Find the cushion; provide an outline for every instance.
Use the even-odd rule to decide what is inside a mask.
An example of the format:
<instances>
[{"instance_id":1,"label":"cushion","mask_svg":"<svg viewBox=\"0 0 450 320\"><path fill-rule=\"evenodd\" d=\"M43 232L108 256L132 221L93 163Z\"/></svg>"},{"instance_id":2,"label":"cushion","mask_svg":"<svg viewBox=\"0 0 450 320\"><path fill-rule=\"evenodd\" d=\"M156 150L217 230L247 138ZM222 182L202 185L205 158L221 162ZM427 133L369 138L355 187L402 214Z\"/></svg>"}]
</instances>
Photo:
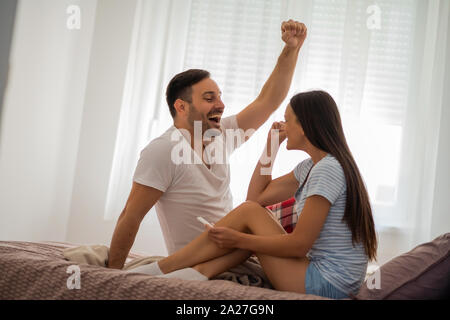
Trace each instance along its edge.
<instances>
[{"instance_id":1,"label":"cushion","mask_svg":"<svg viewBox=\"0 0 450 320\"><path fill-rule=\"evenodd\" d=\"M450 233L446 233L429 242L419 245L410 251L392 259L383 265L377 270L379 278L379 285L377 286L376 274L368 278L361 288L355 299L385 299L389 300L408 299L448 299L450 292Z\"/></svg>"},{"instance_id":2,"label":"cushion","mask_svg":"<svg viewBox=\"0 0 450 320\"><path fill-rule=\"evenodd\" d=\"M268 209L272 212L273 216L278 220L283 227L287 233L291 233L296 225L298 219L298 215L296 211L295 200L294 196L289 199L276 204L271 205L266 207Z\"/></svg>"}]
</instances>

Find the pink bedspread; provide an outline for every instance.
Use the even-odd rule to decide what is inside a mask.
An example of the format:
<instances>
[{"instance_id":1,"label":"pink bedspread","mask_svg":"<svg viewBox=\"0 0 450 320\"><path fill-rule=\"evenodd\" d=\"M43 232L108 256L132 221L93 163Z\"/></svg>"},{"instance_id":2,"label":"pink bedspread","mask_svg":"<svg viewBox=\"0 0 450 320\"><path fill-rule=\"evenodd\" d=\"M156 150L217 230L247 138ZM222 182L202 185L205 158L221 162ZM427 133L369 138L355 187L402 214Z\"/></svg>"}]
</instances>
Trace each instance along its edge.
<instances>
[{"instance_id":1,"label":"pink bedspread","mask_svg":"<svg viewBox=\"0 0 450 320\"><path fill-rule=\"evenodd\" d=\"M241 300L304 300L308 299L319 300L327 300L319 296L277 291L269 289L246 286L224 280L196 281L190 281L175 279L164 279L142 274L131 273L84 264L76 265L75 269L79 268L79 289L76 288L75 271L67 272L74 263L63 259L62 250L66 248L78 246L79 244L48 242L34 242L0 241L0 299L36 299L40 300L49 299L79 299L102 300L113 299L164 300L226 300L230 299ZM141 255L130 253L129 258L137 258Z\"/></svg>"}]
</instances>

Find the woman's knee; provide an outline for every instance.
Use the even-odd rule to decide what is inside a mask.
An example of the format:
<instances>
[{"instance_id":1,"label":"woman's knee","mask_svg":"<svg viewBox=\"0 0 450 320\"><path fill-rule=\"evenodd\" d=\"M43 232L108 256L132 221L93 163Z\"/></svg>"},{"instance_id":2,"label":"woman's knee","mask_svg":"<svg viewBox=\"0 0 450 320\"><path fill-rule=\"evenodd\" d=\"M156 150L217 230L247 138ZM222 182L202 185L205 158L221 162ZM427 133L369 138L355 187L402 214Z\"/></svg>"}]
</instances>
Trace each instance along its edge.
<instances>
[{"instance_id":1,"label":"woman's knee","mask_svg":"<svg viewBox=\"0 0 450 320\"><path fill-rule=\"evenodd\" d=\"M241 209L250 212L257 212L262 208L263 208L260 204L254 201L250 200L247 200L240 205Z\"/></svg>"},{"instance_id":2,"label":"woman's knee","mask_svg":"<svg viewBox=\"0 0 450 320\"><path fill-rule=\"evenodd\" d=\"M243 228L242 232L248 233L251 230L248 228L250 222L255 220L260 213L262 207L258 203L251 201L245 201L238 206L230 212L227 217L234 219L238 219L234 221L238 221L243 225L239 226Z\"/></svg>"},{"instance_id":3,"label":"woman's knee","mask_svg":"<svg viewBox=\"0 0 450 320\"><path fill-rule=\"evenodd\" d=\"M270 216L271 218L276 220L270 210L256 202L249 200L246 201L240 205L242 205L244 210L243 211L248 214L253 214L259 217L262 216Z\"/></svg>"},{"instance_id":4,"label":"woman's knee","mask_svg":"<svg viewBox=\"0 0 450 320\"><path fill-rule=\"evenodd\" d=\"M259 234L264 234L268 232L271 234L286 233L286 232L279 222L274 216L271 211L266 208L262 206L258 203L253 201L244 201L240 206L239 215L239 219L246 222L247 230L246 232L249 232Z\"/></svg>"},{"instance_id":5,"label":"woman's knee","mask_svg":"<svg viewBox=\"0 0 450 320\"><path fill-rule=\"evenodd\" d=\"M257 206L261 207L261 206L258 202L251 200L247 200L245 201L240 205L247 206L253 206L257 207Z\"/></svg>"}]
</instances>

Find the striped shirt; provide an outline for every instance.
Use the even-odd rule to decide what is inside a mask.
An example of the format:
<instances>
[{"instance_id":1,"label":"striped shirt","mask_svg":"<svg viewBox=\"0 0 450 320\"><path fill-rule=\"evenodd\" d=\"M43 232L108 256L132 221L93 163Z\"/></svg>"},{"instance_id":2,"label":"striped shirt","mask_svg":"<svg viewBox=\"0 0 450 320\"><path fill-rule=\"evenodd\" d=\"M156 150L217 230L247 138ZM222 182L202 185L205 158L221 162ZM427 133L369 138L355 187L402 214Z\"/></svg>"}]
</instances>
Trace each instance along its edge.
<instances>
[{"instance_id":1,"label":"striped shirt","mask_svg":"<svg viewBox=\"0 0 450 320\"><path fill-rule=\"evenodd\" d=\"M357 294L364 280L368 263L368 259L362 243L352 245L352 234L345 221L342 221L345 210L347 192L345 176L341 165L330 153L314 165L311 158L304 160L295 167L294 174L299 183L299 189L295 192L296 206L295 211L301 214L306 198L317 194L324 197L332 204L325 222L318 237L307 254L307 258L315 265L325 279L342 292L347 293ZM302 189L301 186L311 168L309 176Z\"/></svg>"}]
</instances>

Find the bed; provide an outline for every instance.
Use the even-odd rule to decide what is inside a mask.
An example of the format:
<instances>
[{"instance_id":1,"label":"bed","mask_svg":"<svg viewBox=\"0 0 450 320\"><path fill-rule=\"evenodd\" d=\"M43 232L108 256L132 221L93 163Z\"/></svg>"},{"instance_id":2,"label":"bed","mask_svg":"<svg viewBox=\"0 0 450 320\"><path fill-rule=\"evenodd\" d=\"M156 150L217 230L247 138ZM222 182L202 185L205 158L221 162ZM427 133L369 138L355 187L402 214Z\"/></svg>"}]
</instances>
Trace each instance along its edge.
<instances>
[{"instance_id":1,"label":"bed","mask_svg":"<svg viewBox=\"0 0 450 320\"><path fill-rule=\"evenodd\" d=\"M322 297L241 285L227 280L191 281L176 279L164 279L137 273L133 273L86 264L78 265L80 273L80 289L70 285L69 278L75 274L71 268L73 262L65 260L61 251L78 245L68 243L46 242L0 241L0 299L5 300L27 299L38 300L56 299L60 300L124 300L268 300L327 300ZM127 258L133 259L142 257L138 254L131 252Z\"/></svg>"},{"instance_id":2,"label":"bed","mask_svg":"<svg viewBox=\"0 0 450 320\"><path fill-rule=\"evenodd\" d=\"M0 299L5 300L31 299L36 300L58 299L65 300L195 300L330 300L319 296L280 291L248 285L244 285L226 280L192 281L177 279L165 279L137 273L128 273L122 270L110 269L97 265L69 261L63 256L64 249L80 247L80 244L54 242L0 241ZM352 299L448 299L450 294L450 233L446 233L429 242L422 244L403 254L389 261L379 268L378 274L368 275L358 294ZM279 221L288 233L292 231L297 221L295 202L293 198L277 204L267 207ZM133 260L147 257L131 251L126 260ZM72 278L78 274L78 283Z\"/></svg>"}]
</instances>

